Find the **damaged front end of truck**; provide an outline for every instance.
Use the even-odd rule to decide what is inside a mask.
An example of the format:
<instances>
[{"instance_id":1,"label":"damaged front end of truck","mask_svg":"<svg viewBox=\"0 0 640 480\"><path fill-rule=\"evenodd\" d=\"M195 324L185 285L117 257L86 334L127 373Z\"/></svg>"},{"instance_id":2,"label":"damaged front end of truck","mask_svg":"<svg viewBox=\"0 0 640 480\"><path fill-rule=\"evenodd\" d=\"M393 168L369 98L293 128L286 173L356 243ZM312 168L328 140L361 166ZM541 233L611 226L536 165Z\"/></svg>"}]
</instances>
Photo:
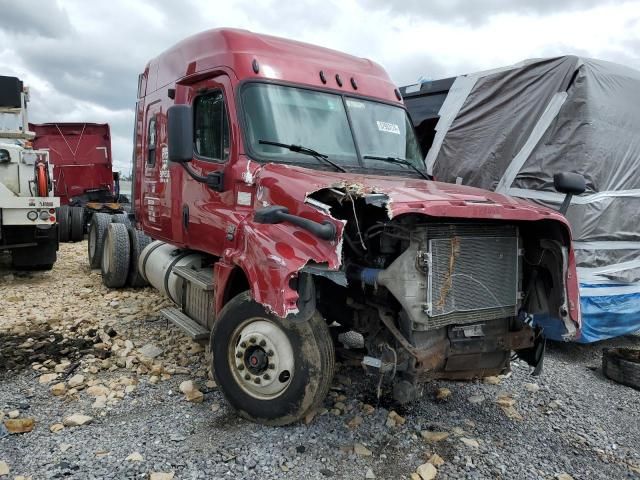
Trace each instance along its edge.
<instances>
[{"instance_id":1,"label":"damaged front end of truck","mask_svg":"<svg viewBox=\"0 0 640 480\"><path fill-rule=\"evenodd\" d=\"M533 367L534 374L541 371L545 342L544 330L536 324L536 317L555 318L569 339L579 334L579 302L569 227L563 217L555 212L516 199L471 188L408 179L369 177L350 178L327 172L317 172L311 181L303 168L270 164L259 167L251 177L257 187L255 216L244 225L243 247L235 252L233 262L249 264L267 270L255 277L253 297L275 314L302 322L318 311L332 326L338 348L369 370L393 380L395 400L407 402L419 395L419 384L434 378L467 379L507 373L513 352Z\"/></svg>"}]
</instances>

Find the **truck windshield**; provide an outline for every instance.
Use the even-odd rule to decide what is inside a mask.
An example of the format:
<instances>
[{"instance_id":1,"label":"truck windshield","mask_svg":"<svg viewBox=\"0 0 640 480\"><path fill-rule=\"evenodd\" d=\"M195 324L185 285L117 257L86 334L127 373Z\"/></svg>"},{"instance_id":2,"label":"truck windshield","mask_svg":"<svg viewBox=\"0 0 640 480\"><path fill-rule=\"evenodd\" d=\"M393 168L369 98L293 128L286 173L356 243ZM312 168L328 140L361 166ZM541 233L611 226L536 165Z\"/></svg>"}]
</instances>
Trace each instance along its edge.
<instances>
[{"instance_id":1,"label":"truck windshield","mask_svg":"<svg viewBox=\"0 0 640 480\"><path fill-rule=\"evenodd\" d=\"M348 168L366 167L372 170L390 170L412 174L405 165L361 158L367 155L402 158L424 170L424 165L416 138L405 110L391 105L328 93L280 85L257 83L249 83L242 89L242 100L245 116L246 134L251 150L261 158L267 161L318 164L311 158L307 158L289 149L273 145L274 142L290 145L298 145L321 152L334 162ZM359 160L356 148L356 141L362 156ZM351 128L347 114L347 109L351 118Z\"/></svg>"},{"instance_id":2,"label":"truck windshield","mask_svg":"<svg viewBox=\"0 0 640 480\"><path fill-rule=\"evenodd\" d=\"M356 138L365 166L380 167L380 162L366 156L390 157L403 159L420 169L425 169L419 146L410 121L405 111L401 108L381 103L351 98L347 98L346 103L352 122Z\"/></svg>"}]
</instances>

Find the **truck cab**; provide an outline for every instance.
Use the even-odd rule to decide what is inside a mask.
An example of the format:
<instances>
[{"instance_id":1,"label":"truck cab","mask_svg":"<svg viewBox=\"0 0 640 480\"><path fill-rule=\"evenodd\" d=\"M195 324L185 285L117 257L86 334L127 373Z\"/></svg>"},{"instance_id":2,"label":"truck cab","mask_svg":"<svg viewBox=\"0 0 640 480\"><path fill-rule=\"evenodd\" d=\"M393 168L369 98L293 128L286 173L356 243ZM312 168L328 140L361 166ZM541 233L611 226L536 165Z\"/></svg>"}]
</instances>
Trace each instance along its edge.
<instances>
[{"instance_id":1,"label":"truck cab","mask_svg":"<svg viewBox=\"0 0 640 480\"><path fill-rule=\"evenodd\" d=\"M59 205L59 199L53 195L53 175L47 151L34 149L32 145L34 133L28 130L27 104L29 100L29 91L17 77L0 76L0 249L11 253L12 264L14 268L44 270L51 269L55 261L58 247L58 239L56 219L56 210Z\"/></svg>"},{"instance_id":2,"label":"truck cab","mask_svg":"<svg viewBox=\"0 0 640 480\"><path fill-rule=\"evenodd\" d=\"M177 303L166 316L211 346L213 373L228 400L242 416L258 422L280 425L298 420L318 406L330 387L336 351L356 355L366 370L388 384L396 401L405 402L417 398L425 381L440 378L468 379L508 372L513 350L539 373L544 353L544 332L532 321L538 314L553 317L569 339L579 334L580 315L570 229L563 215L540 206L484 190L435 182L427 175L420 147L399 92L383 68L372 61L304 43L234 29L216 29L190 37L150 61L139 78L136 111L132 201L136 226L155 241L142 251L137 265L143 277Z\"/></svg>"}]
</instances>

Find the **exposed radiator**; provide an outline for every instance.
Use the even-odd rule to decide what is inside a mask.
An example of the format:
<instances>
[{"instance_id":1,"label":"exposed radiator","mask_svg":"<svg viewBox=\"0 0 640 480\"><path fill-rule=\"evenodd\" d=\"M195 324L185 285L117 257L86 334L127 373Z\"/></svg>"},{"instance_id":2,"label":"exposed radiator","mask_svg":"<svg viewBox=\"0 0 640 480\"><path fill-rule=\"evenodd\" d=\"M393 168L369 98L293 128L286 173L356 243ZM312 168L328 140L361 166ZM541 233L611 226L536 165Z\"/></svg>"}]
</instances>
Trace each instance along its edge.
<instances>
[{"instance_id":1,"label":"exposed radiator","mask_svg":"<svg viewBox=\"0 0 640 480\"><path fill-rule=\"evenodd\" d=\"M428 330L452 324L464 324L513 316L517 313L520 283L519 245L517 228L513 226L485 225L464 224L466 225L442 225L428 230L429 261L427 299Z\"/></svg>"}]
</instances>

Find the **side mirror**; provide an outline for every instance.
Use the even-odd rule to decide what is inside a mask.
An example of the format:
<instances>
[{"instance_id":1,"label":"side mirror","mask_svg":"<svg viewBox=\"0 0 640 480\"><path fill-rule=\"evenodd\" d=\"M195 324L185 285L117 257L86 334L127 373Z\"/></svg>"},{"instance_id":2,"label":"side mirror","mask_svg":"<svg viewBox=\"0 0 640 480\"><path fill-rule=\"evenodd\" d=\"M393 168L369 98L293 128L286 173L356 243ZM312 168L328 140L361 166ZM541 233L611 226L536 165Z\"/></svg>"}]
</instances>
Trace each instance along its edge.
<instances>
[{"instance_id":1,"label":"side mirror","mask_svg":"<svg viewBox=\"0 0 640 480\"><path fill-rule=\"evenodd\" d=\"M191 105L174 105L168 108L167 115L168 153L169 160L173 162L182 163L186 163L191 161L193 156L193 117Z\"/></svg>"},{"instance_id":2,"label":"side mirror","mask_svg":"<svg viewBox=\"0 0 640 480\"><path fill-rule=\"evenodd\" d=\"M562 173L554 174L554 187L558 192L567 194L559 210L563 215L566 214L571 202L572 196L582 194L586 189L586 182L585 177L577 173L566 172Z\"/></svg>"}]
</instances>

